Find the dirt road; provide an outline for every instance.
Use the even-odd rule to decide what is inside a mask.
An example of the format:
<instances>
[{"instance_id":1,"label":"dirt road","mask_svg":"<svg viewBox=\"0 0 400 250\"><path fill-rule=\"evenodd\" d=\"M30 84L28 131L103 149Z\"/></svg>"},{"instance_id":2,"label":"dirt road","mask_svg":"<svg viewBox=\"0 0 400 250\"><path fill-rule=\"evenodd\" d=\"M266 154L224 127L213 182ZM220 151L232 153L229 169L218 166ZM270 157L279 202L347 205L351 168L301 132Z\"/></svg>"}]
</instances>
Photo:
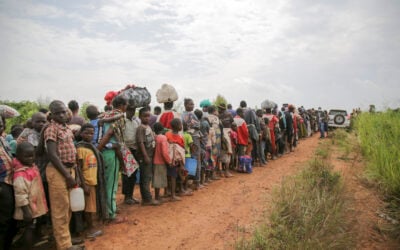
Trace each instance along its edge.
<instances>
[{"instance_id":1,"label":"dirt road","mask_svg":"<svg viewBox=\"0 0 400 250\"><path fill-rule=\"evenodd\" d=\"M193 196L184 197L182 201L173 203L167 203L157 207L144 207L139 205L129 206L122 203L122 195L118 196L117 205L119 203L120 215L129 217L127 223L105 226L104 235L93 241L86 241L86 249L217 249L231 249L239 235L250 234L255 226L262 218L263 209L270 199L273 188L280 183L283 177L294 174L311 158L319 142L318 135L309 138L301 141L295 152L286 155L274 161L270 161L266 167L255 167L252 174L245 174L235 173L234 177L216 181L205 188L195 192ZM135 187L135 197L140 197L138 187Z\"/></svg>"}]
</instances>

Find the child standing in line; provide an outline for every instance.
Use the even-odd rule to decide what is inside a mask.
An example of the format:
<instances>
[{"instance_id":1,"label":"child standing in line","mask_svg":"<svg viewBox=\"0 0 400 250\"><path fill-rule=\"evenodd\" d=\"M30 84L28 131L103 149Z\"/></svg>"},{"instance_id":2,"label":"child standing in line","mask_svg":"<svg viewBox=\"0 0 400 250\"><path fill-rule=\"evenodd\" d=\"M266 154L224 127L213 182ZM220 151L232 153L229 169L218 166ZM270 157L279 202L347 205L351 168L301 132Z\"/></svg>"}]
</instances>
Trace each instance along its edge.
<instances>
[{"instance_id":1,"label":"child standing in line","mask_svg":"<svg viewBox=\"0 0 400 250\"><path fill-rule=\"evenodd\" d=\"M179 133L182 129L182 124L181 119L177 118L171 119L170 125L173 131L168 131L165 135L167 139L170 144L170 155L172 155L172 162L171 166L167 170L168 178L171 184L171 199L176 200L175 194L176 190L176 184L178 175L178 171L184 171L184 162L185 156L184 141L183 136ZM190 195L192 192L184 192L181 181L179 186L180 195Z\"/></svg>"},{"instance_id":2,"label":"child standing in line","mask_svg":"<svg viewBox=\"0 0 400 250\"><path fill-rule=\"evenodd\" d=\"M89 120L90 124L92 124L94 127L94 134L92 142L96 147L98 145L99 133L99 123L98 125L99 120L98 116L100 114L97 107L93 105L89 105L86 109L86 114Z\"/></svg>"},{"instance_id":3,"label":"child standing in line","mask_svg":"<svg viewBox=\"0 0 400 250\"><path fill-rule=\"evenodd\" d=\"M150 183L152 179L153 173L153 159L155 144L155 140L153 132L149 125L150 113L150 107L143 107L139 112L139 117L141 121L141 125L137 129L136 139L136 143L138 148L137 155L137 159L139 163L140 167L140 191L142 199L142 205L160 205L160 201L152 199L152 195L150 191Z\"/></svg>"},{"instance_id":4,"label":"child standing in line","mask_svg":"<svg viewBox=\"0 0 400 250\"><path fill-rule=\"evenodd\" d=\"M77 151L78 167L80 168L82 175L82 184L85 194L85 219L88 225L86 236L88 238L94 238L98 236L101 236L103 232L100 230L95 229L93 222L93 218L97 211L96 202L96 192L97 180L98 162L94 150L96 150L95 147L90 148L83 143L91 145L94 136L95 130L94 126L88 122L82 126L80 131L80 135L82 142L77 144Z\"/></svg>"},{"instance_id":5,"label":"child standing in line","mask_svg":"<svg viewBox=\"0 0 400 250\"><path fill-rule=\"evenodd\" d=\"M126 110L126 112L124 138L125 143L134 157L136 157L137 147L136 142L136 138L137 128L140 126L141 122L139 118L135 116L136 111L136 107L129 105ZM138 200L133 197L135 184L136 184L136 177L138 170L137 168L129 177L125 170L122 173L122 192L124 195L124 203L129 205L140 204L139 200Z\"/></svg>"},{"instance_id":6,"label":"child standing in line","mask_svg":"<svg viewBox=\"0 0 400 250\"><path fill-rule=\"evenodd\" d=\"M40 139L40 134L42 130L45 126L47 122L47 118L45 114L41 112L38 112L33 114L31 118L32 128L25 128L17 139L17 145L25 141L26 141L32 144L37 151ZM46 171L46 165L48 164L49 160L46 154L35 154L35 164L39 169L41 176L46 196L47 203L49 211L51 209L51 205L49 201L49 196L48 185L45 173ZM50 225L51 220L49 212L45 217L43 223Z\"/></svg>"},{"instance_id":7,"label":"child standing in line","mask_svg":"<svg viewBox=\"0 0 400 250\"><path fill-rule=\"evenodd\" d=\"M207 153L207 148L208 136L210 128L207 118L203 118L203 113L201 110L197 109L194 112L194 113L200 122L200 160L199 158L201 169L200 184L204 185L204 186L208 185L211 181L209 172L206 168L208 163L209 155L211 155Z\"/></svg>"},{"instance_id":8,"label":"child standing in line","mask_svg":"<svg viewBox=\"0 0 400 250\"><path fill-rule=\"evenodd\" d=\"M18 124L12 126L11 131L12 138L9 143L9 147L10 145L12 155L14 156L16 155L17 139L20 135L24 129L22 125Z\"/></svg>"},{"instance_id":9,"label":"child standing in line","mask_svg":"<svg viewBox=\"0 0 400 250\"><path fill-rule=\"evenodd\" d=\"M50 161L46 168L46 176L49 188L49 195L51 206L51 215L55 241L58 249L81 249L84 247L78 246L72 246L69 224L71 217L69 194L69 189L76 186L75 176L76 160L76 149L73 142L74 136L72 132L66 124L68 118L66 105L62 101L56 100L50 103L49 107L51 114L51 121L47 127L42 129L43 141Z\"/></svg>"},{"instance_id":10,"label":"child standing in line","mask_svg":"<svg viewBox=\"0 0 400 250\"><path fill-rule=\"evenodd\" d=\"M37 218L47 213L48 210L46 200L39 169L34 163L35 153L34 146L28 142L23 142L16 147L16 157L13 161L14 172L13 179L13 183L15 199L15 207L14 218L17 220L23 220L26 224L25 230L23 234L23 243L25 249L31 249L34 243L37 239L36 237L40 235L39 223L37 223Z\"/></svg>"},{"instance_id":11,"label":"child standing in line","mask_svg":"<svg viewBox=\"0 0 400 250\"><path fill-rule=\"evenodd\" d=\"M185 163L186 161L186 160L193 157L196 161L198 161L197 160L194 155L194 153L196 146L194 143L194 141L191 134L188 131L188 127L187 123L183 122L183 134L185 150ZM204 187L204 186L199 184L201 183L196 181L195 184L195 190L199 189ZM188 176L186 176L183 181L184 187L186 190L187 188L187 186ZM196 174L197 172L197 167L196 169ZM195 178L197 177L195 176L194 176Z\"/></svg>"},{"instance_id":12,"label":"child standing in line","mask_svg":"<svg viewBox=\"0 0 400 250\"><path fill-rule=\"evenodd\" d=\"M238 143L237 126L238 125L234 122L232 122L231 126L231 130L229 135L231 140L232 146L232 158L230 166L231 171L232 170L237 170L238 164L237 144Z\"/></svg>"},{"instance_id":13,"label":"child standing in line","mask_svg":"<svg viewBox=\"0 0 400 250\"><path fill-rule=\"evenodd\" d=\"M171 166L171 159L169 153L169 149L168 142L166 136L162 134L164 128L161 123L157 122L153 125L154 128L156 145L154 154L153 163L153 186L155 189L155 199L161 202L160 191L161 188L167 188L168 184L167 173L167 166ZM175 200L171 198L171 201L177 201L181 199L175 196Z\"/></svg>"}]
</instances>

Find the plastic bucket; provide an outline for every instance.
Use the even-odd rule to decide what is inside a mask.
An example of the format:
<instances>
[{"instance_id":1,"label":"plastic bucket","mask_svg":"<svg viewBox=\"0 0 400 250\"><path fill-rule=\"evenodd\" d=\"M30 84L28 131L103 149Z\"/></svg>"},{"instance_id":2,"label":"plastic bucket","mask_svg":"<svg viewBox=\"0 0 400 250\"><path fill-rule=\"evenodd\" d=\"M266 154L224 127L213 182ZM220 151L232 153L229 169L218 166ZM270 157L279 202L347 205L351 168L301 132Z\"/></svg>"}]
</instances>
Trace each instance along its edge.
<instances>
[{"instance_id":1,"label":"plastic bucket","mask_svg":"<svg viewBox=\"0 0 400 250\"><path fill-rule=\"evenodd\" d=\"M185 158L185 169L189 170L188 171L188 174L192 176L196 176L197 164L197 160L193 158Z\"/></svg>"}]
</instances>

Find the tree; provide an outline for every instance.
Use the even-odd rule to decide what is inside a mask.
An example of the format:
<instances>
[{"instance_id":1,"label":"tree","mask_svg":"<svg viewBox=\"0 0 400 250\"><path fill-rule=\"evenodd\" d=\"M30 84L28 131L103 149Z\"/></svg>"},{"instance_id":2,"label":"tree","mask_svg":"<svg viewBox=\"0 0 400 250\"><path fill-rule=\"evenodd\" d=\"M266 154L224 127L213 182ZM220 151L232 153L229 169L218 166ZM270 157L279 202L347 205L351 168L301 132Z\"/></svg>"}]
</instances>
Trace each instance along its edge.
<instances>
[{"instance_id":1,"label":"tree","mask_svg":"<svg viewBox=\"0 0 400 250\"><path fill-rule=\"evenodd\" d=\"M40 108L47 108L48 110L48 105L46 106L41 106L38 102L26 101L14 102L16 101L10 101L6 100L8 101L0 101L0 104L4 104L9 106L17 110L20 114L20 116L13 118L7 119L6 124L6 132L9 133L12 126L16 124L19 124L24 125L28 119L30 119L33 114L39 111Z\"/></svg>"},{"instance_id":2,"label":"tree","mask_svg":"<svg viewBox=\"0 0 400 250\"><path fill-rule=\"evenodd\" d=\"M79 115L81 116L87 121L89 120L86 114L86 110L89 105L92 105L88 102L84 102L81 106L80 108Z\"/></svg>"},{"instance_id":3,"label":"tree","mask_svg":"<svg viewBox=\"0 0 400 250\"><path fill-rule=\"evenodd\" d=\"M219 94L218 94L216 98L213 103L213 105L217 107L221 104L223 103L223 104L227 105L228 103L226 99L226 98Z\"/></svg>"}]
</instances>

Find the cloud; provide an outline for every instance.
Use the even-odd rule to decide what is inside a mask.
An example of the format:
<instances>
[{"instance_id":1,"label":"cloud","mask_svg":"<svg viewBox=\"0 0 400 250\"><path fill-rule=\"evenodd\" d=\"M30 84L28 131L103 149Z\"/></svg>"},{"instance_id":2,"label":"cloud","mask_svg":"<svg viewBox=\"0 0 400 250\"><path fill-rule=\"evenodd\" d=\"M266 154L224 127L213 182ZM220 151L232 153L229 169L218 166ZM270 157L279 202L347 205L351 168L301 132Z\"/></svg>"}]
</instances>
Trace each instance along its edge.
<instances>
[{"instance_id":1,"label":"cloud","mask_svg":"<svg viewBox=\"0 0 400 250\"><path fill-rule=\"evenodd\" d=\"M398 47L400 36L398 30L400 5L395 1L378 2L370 1L344 1L326 2L277 0L273 1L228 1L206 2L197 0L179 1L131 1L114 0L106 1L73 2L69 4L22 1L3 1L0 5L0 42L3 59L0 63L0 80L5 89L0 95L1 99L25 99L41 95L58 98L60 90L65 101L73 98L101 104L106 90L119 89L129 82L147 86L153 95L162 83L168 82L175 85L181 97L193 97L196 102L222 94L235 106L243 99L247 99L250 106L259 106L264 99L270 99L279 103L288 102L308 106L345 107L349 109L372 101L377 104L390 101L391 105L399 105L398 98L392 93L399 93L398 80L400 76L399 66L400 54Z\"/></svg>"}]
</instances>

